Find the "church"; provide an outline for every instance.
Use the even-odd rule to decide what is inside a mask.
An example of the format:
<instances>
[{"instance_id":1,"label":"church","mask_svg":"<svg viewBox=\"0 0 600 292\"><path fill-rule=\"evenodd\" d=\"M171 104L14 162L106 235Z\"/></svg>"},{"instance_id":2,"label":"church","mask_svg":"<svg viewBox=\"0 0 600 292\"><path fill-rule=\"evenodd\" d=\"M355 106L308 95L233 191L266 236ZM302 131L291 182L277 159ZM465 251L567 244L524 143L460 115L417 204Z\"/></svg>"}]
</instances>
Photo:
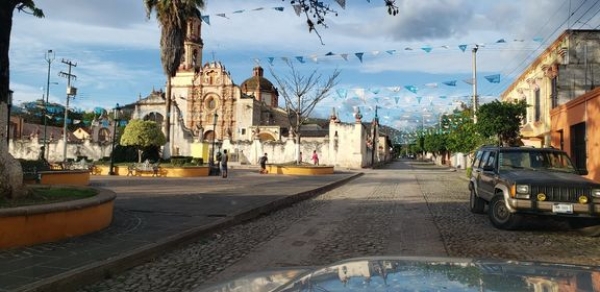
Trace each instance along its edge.
<instances>
[{"instance_id":1,"label":"church","mask_svg":"<svg viewBox=\"0 0 600 292\"><path fill-rule=\"evenodd\" d=\"M287 112L279 106L279 96L277 88L264 76L264 69L259 66L253 67L251 76L239 85L235 84L225 66L220 62L208 62L201 66L203 45L201 34L201 20L192 18L188 23L187 34L184 45L185 52L180 65L175 75L171 80L171 111L167 113L166 97L163 90L154 90L145 98L140 97L133 107L132 119L153 120L163 126L163 132L167 133L165 119L170 118L171 131L169 141L163 150L163 157L178 156L192 156L192 145L196 143L227 140L234 141L251 141L257 139L261 141L279 141L290 134L290 123Z\"/></svg>"}]
</instances>

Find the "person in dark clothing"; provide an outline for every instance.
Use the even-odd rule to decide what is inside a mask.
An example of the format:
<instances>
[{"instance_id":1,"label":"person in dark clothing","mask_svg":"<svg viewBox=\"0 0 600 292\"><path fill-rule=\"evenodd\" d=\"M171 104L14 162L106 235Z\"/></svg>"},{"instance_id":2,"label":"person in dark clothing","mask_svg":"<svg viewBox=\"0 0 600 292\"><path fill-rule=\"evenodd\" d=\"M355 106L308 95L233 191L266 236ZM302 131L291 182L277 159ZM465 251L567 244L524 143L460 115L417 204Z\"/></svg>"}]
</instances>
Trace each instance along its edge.
<instances>
[{"instance_id":1,"label":"person in dark clothing","mask_svg":"<svg viewBox=\"0 0 600 292\"><path fill-rule=\"evenodd\" d=\"M228 162L228 157L227 150L223 150L223 154L221 157L221 170L222 178L227 178L228 172L227 164Z\"/></svg>"},{"instance_id":2,"label":"person in dark clothing","mask_svg":"<svg viewBox=\"0 0 600 292\"><path fill-rule=\"evenodd\" d=\"M266 169L266 164L268 160L267 155L267 153L264 153L264 157L263 155L259 160L259 163L261 168L260 172L261 174L265 174L269 172Z\"/></svg>"}]
</instances>

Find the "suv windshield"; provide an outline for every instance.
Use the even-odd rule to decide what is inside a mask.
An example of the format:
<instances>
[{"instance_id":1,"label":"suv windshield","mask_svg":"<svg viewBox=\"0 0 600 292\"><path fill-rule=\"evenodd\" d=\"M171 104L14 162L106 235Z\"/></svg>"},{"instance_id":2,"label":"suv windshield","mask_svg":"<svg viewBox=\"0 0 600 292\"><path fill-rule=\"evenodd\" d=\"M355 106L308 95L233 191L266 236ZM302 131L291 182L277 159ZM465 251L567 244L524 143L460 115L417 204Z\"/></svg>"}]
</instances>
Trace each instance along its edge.
<instances>
[{"instance_id":1,"label":"suv windshield","mask_svg":"<svg viewBox=\"0 0 600 292\"><path fill-rule=\"evenodd\" d=\"M500 152L499 161L499 170L525 169L534 170L548 170L574 173L576 171L567 155L563 152L547 151L508 151L504 152Z\"/></svg>"}]
</instances>

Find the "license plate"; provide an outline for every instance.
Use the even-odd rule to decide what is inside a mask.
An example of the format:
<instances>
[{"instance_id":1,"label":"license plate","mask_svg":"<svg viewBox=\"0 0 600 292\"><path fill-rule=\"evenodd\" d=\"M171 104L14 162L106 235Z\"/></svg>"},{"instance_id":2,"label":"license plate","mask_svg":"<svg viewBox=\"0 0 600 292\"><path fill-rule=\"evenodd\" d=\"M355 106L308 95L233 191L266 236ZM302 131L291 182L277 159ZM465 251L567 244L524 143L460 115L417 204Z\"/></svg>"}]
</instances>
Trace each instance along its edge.
<instances>
[{"instance_id":1,"label":"license plate","mask_svg":"<svg viewBox=\"0 0 600 292\"><path fill-rule=\"evenodd\" d=\"M572 214L573 212L573 206L574 205L570 204L554 203L552 207L552 212L557 213L565 213Z\"/></svg>"}]
</instances>

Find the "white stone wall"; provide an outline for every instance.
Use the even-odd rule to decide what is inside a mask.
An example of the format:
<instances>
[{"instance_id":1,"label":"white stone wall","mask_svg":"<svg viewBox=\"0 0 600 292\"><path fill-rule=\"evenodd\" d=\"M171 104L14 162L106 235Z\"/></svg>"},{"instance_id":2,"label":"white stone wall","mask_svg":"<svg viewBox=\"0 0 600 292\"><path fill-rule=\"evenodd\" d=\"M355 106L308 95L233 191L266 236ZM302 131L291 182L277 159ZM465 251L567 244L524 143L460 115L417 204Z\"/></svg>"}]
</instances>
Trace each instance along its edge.
<instances>
[{"instance_id":1,"label":"white stone wall","mask_svg":"<svg viewBox=\"0 0 600 292\"><path fill-rule=\"evenodd\" d=\"M79 152L79 156L86 156L90 159L96 161L104 157L110 156L112 148L110 143L105 145L99 145L88 141L87 141L82 144L67 144L67 158L76 159ZM28 140L19 140L15 141L11 140L9 144L9 151L16 159L37 160L40 156L40 152L43 145L37 142L37 138L32 141ZM64 143L60 140L49 144L49 155L45 158L51 162L59 162L64 161L63 153L64 149Z\"/></svg>"}]
</instances>

